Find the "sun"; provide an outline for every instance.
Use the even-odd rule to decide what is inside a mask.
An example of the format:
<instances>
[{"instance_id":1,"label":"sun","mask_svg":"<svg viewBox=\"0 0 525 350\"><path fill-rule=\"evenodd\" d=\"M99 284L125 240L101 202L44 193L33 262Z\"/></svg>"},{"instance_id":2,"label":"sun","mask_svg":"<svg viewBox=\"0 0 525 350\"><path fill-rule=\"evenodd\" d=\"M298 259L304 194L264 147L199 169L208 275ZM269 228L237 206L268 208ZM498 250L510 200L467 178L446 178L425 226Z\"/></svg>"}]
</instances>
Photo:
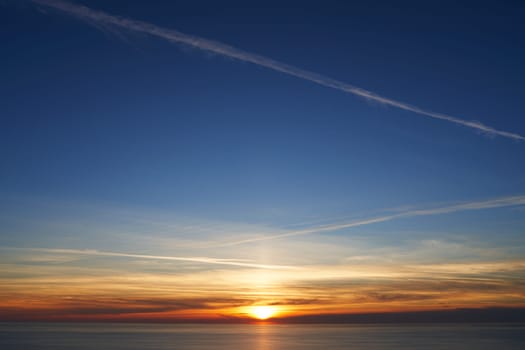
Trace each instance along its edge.
<instances>
[{"instance_id":1,"label":"sun","mask_svg":"<svg viewBox=\"0 0 525 350\"><path fill-rule=\"evenodd\" d=\"M265 320L270 318L273 316L277 313L277 308L273 306L255 306L251 307L249 312L253 317L258 319L261 320Z\"/></svg>"}]
</instances>

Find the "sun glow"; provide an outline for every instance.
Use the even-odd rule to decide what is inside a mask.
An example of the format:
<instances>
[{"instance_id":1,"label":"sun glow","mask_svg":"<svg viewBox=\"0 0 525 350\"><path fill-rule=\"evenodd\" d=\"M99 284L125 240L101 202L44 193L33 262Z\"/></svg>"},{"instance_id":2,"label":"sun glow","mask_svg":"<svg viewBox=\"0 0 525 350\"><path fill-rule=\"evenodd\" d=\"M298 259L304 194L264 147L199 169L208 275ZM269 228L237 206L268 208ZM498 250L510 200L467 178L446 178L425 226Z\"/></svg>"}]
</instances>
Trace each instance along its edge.
<instances>
[{"instance_id":1,"label":"sun glow","mask_svg":"<svg viewBox=\"0 0 525 350\"><path fill-rule=\"evenodd\" d=\"M272 317L273 316L277 313L277 308L273 306L253 306L255 307L251 307L250 311L249 311L252 316L260 320L265 320Z\"/></svg>"}]
</instances>

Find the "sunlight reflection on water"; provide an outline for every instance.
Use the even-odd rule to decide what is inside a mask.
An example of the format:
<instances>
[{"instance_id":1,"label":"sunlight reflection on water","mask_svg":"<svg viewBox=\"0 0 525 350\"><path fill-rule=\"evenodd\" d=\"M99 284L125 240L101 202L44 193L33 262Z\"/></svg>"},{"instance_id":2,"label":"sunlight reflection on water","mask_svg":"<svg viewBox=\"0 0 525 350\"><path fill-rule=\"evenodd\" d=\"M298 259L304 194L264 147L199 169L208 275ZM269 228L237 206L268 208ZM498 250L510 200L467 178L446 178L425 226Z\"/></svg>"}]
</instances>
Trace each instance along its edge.
<instances>
[{"instance_id":1,"label":"sunlight reflection on water","mask_svg":"<svg viewBox=\"0 0 525 350\"><path fill-rule=\"evenodd\" d=\"M390 349L495 349L502 350L525 349L525 325L506 325L502 324L480 325L455 324L441 325L280 325L265 324L245 325L202 325L180 324L169 325L149 324L42 324L0 323L0 350L31 349L48 350L76 349L83 350L96 350L181 349L185 350L236 349L276 350L329 349L379 350Z\"/></svg>"}]
</instances>

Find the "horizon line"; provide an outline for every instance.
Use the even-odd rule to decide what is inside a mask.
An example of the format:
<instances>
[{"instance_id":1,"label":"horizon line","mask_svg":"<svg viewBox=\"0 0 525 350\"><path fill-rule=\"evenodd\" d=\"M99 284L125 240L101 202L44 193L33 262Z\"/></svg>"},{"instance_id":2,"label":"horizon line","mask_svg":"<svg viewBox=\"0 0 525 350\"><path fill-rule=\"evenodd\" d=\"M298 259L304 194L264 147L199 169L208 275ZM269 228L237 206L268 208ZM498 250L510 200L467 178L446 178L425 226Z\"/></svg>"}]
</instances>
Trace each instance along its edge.
<instances>
[{"instance_id":1,"label":"horizon line","mask_svg":"<svg viewBox=\"0 0 525 350\"><path fill-rule=\"evenodd\" d=\"M525 305L513 307L504 306L474 307L459 307L448 309L428 309L404 311L387 311L348 313L324 313L284 316L280 317L276 316L265 320L260 320L246 316L237 316L220 314L214 317L201 318L187 317L141 317L134 317L120 318L115 316L91 318L70 316L53 318L24 316L16 318L0 318L0 322L5 323L60 323L64 322L79 323L108 323L141 324L145 323L162 324L281 324L393 324L420 323L428 324L449 323L525 323Z\"/></svg>"}]
</instances>

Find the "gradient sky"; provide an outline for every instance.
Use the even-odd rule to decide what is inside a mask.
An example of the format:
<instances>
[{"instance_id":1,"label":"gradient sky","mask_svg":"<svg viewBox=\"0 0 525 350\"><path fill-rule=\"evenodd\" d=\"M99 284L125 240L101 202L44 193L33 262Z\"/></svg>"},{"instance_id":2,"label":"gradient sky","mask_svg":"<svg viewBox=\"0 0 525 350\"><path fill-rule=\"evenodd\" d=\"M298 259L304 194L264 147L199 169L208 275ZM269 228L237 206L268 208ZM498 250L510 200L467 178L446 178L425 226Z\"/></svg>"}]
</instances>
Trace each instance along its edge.
<instances>
[{"instance_id":1,"label":"gradient sky","mask_svg":"<svg viewBox=\"0 0 525 350\"><path fill-rule=\"evenodd\" d=\"M0 1L0 119L0 319L165 319L246 316L253 305L275 305L280 315L426 310L462 307L525 306L525 141L417 114L226 56L172 43L160 37L77 16L29 1ZM205 38L362 88L393 100L521 136L525 135L523 104L525 68L525 7L521 1L362 2L130 1L85 1L73 2L106 13Z\"/></svg>"}]
</instances>

